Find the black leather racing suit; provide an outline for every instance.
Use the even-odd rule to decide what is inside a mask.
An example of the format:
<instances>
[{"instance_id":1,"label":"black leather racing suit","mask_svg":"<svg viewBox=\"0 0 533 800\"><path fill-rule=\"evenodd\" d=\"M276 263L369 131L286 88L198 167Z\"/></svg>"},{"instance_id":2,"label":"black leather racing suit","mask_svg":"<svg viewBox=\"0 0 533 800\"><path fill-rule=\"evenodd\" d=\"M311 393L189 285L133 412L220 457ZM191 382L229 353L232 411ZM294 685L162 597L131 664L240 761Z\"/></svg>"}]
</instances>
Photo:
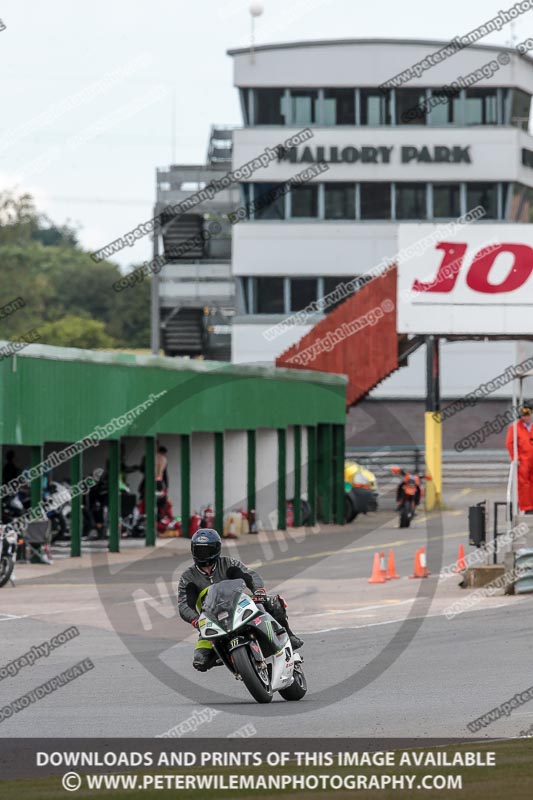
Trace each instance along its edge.
<instances>
[{"instance_id":1,"label":"black leather racing suit","mask_svg":"<svg viewBox=\"0 0 533 800\"><path fill-rule=\"evenodd\" d=\"M178 601L180 617L190 624L200 615L196 607L196 602L201 591L213 584L224 580L243 579L248 589L253 592L257 589L264 587L263 579L258 573L250 569L237 559L220 556L215 564L211 574L207 574L194 564L189 567L181 576L178 587Z\"/></svg>"}]
</instances>

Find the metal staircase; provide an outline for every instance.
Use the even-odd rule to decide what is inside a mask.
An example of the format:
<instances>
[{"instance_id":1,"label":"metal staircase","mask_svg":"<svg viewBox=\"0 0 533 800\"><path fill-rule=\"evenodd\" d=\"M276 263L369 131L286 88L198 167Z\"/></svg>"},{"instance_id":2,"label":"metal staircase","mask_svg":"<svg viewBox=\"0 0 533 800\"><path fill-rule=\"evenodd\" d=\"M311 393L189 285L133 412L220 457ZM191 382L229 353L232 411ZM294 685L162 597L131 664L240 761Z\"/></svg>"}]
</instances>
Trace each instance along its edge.
<instances>
[{"instance_id":1,"label":"metal staircase","mask_svg":"<svg viewBox=\"0 0 533 800\"><path fill-rule=\"evenodd\" d=\"M177 310L169 315L162 325L164 352L170 356L183 356L196 357L204 353L205 340L204 313L203 309L185 307Z\"/></svg>"},{"instance_id":2,"label":"metal staircase","mask_svg":"<svg viewBox=\"0 0 533 800\"><path fill-rule=\"evenodd\" d=\"M203 216L193 214L186 214L178 217L171 218L164 223L163 236L164 255L167 261L177 261L181 259L202 259L205 254L205 243L199 235L203 229ZM178 248L187 241L187 246L182 254Z\"/></svg>"}]
</instances>

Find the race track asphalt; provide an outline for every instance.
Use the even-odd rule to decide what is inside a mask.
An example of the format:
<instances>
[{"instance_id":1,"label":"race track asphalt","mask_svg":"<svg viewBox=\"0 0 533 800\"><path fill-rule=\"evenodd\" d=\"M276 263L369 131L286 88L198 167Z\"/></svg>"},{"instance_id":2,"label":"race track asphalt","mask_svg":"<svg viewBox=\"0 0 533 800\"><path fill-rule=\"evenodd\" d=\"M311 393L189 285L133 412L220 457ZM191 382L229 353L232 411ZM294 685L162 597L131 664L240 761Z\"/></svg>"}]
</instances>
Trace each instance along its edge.
<instances>
[{"instance_id":1,"label":"race track asphalt","mask_svg":"<svg viewBox=\"0 0 533 800\"><path fill-rule=\"evenodd\" d=\"M52 567L17 565L17 585L0 590L1 665L5 664L74 624L80 635L11 676L0 678L0 708L85 658L90 658L95 668L0 722L0 737L157 736L177 726L188 736L226 737L239 731L262 737L463 737L471 735L466 723L531 686L531 601L528 596L479 598L470 610L448 619L450 606L473 592L459 588L456 576L440 582L437 574L442 566L454 563L459 542L466 543L466 508L473 496L466 490L455 495L446 512L416 518L410 530L399 530L396 517L389 509L358 519L350 526L247 537L227 549L261 571L269 591L280 591L288 600L292 627L306 639L302 651L309 690L303 701L289 704L277 696L271 705L256 705L243 686L221 667L199 676L191 667L194 633L178 617L174 599L175 581L188 561L188 541L167 540L155 549L125 547L121 555L89 554L78 560L58 559ZM530 701L474 736L516 736L533 722L533 705ZM373 554L393 548L400 580L368 585ZM409 580L416 548L425 545L432 574L425 580ZM196 712L210 708L201 724Z\"/></svg>"}]
</instances>

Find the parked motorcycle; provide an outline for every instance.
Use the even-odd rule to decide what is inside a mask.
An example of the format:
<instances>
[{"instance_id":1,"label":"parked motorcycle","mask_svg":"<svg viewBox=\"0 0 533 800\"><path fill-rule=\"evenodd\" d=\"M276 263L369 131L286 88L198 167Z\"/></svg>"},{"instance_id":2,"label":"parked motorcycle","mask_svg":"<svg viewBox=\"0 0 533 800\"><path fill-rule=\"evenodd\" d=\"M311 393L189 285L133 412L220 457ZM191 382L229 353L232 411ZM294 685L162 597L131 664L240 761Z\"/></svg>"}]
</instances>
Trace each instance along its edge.
<instances>
[{"instance_id":1,"label":"parked motorcycle","mask_svg":"<svg viewBox=\"0 0 533 800\"><path fill-rule=\"evenodd\" d=\"M406 528L410 526L410 523L416 513L416 508L419 504L423 496L422 479L431 480L431 476L427 475L421 476L416 473L411 473L397 466L390 467L394 474L403 476L397 490L396 496L397 508L399 515L399 528Z\"/></svg>"},{"instance_id":2,"label":"parked motorcycle","mask_svg":"<svg viewBox=\"0 0 533 800\"><path fill-rule=\"evenodd\" d=\"M8 524L0 526L0 587L3 587L9 580L12 574L15 564L18 539L16 531Z\"/></svg>"},{"instance_id":3,"label":"parked motorcycle","mask_svg":"<svg viewBox=\"0 0 533 800\"><path fill-rule=\"evenodd\" d=\"M43 488L43 503L49 502L53 504L53 509L47 512L46 516L50 519L52 532L51 537L52 543L66 539L69 535L70 527L71 503L71 493L69 484L56 482L47 478Z\"/></svg>"},{"instance_id":4,"label":"parked motorcycle","mask_svg":"<svg viewBox=\"0 0 533 800\"><path fill-rule=\"evenodd\" d=\"M201 638L211 642L221 664L225 665L234 675L237 680L242 680L252 697L259 703L270 703L276 690L287 701L298 701L306 695L307 687L300 654L293 652L287 631L267 612L262 604L256 604L245 591L246 587L242 579L222 581L209 587L198 623Z\"/></svg>"}]
</instances>

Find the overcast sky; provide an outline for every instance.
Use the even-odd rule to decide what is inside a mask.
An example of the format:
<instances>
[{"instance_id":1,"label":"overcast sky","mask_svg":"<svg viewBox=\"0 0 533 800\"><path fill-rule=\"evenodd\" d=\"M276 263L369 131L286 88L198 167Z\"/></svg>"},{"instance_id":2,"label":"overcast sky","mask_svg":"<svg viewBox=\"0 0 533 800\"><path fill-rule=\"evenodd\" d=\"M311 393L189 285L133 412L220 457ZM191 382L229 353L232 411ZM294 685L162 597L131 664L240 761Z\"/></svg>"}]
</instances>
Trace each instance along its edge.
<instances>
[{"instance_id":1,"label":"overcast sky","mask_svg":"<svg viewBox=\"0 0 533 800\"><path fill-rule=\"evenodd\" d=\"M60 224L68 220L79 225L82 245L94 251L150 217L155 195L155 168L172 163L202 163L205 158L210 123L241 124L237 93L232 84L232 59L226 55L226 49L250 45L249 0L46 0L3 0L0 13L5 29L0 32L0 57L3 94L0 121L0 189L25 189L35 194L39 208ZM515 0L448 0L444 3L415 0L263 0L264 13L256 22L256 42L265 43L300 40L372 37L449 39L467 32L513 4ZM533 34L532 10L518 18L512 32L510 26L484 38L483 43L510 45ZM151 244L147 236L116 257L123 268L150 257ZM173 94L176 99L175 149L173 153L172 118Z\"/></svg>"}]
</instances>

